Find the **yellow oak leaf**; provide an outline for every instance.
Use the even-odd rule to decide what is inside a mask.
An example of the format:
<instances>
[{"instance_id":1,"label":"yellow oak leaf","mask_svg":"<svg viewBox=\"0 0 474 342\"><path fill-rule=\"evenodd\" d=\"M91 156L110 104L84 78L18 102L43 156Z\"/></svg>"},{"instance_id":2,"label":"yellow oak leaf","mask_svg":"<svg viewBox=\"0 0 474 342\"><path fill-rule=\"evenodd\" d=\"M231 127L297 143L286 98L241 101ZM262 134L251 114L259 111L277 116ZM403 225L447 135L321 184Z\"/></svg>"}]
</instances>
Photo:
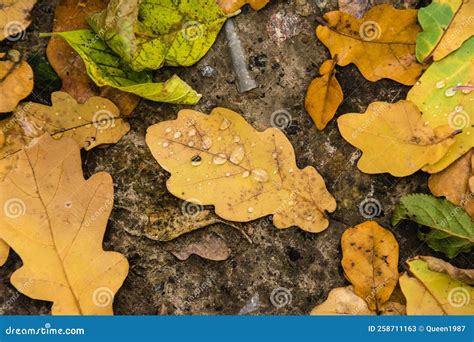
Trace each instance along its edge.
<instances>
[{"instance_id":1,"label":"yellow oak leaf","mask_svg":"<svg viewBox=\"0 0 474 342\"><path fill-rule=\"evenodd\" d=\"M235 12L237 11L242 7L247 4L249 4L252 9L255 10L259 10L266 6L269 2L271 0L217 0L217 3L226 14L230 14Z\"/></svg>"},{"instance_id":2,"label":"yellow oak leaf","mask_svg":"<svg viewBox=\"0 0 474 342\"><path fill-rule=\"evenodd\" d=\"M18 51L12 50L7 54L5 53L0 53L0 113L10 112L15 109L20 100L21 100L29 95L33 89L33 71L29 64L21 59Z\"/></svg>"},{"instance_id":3,"label":"yellow oak leaf","mask_svg":"<svg viewBox=\"0 0 474 342\"><path fill-rule=\"evenodd\" d=\"M389 300L398 281L398 266L399 246L393 234L388 230L380 226L374 221L366 221L354 227L349 228L342 234L341 243L343 255L342 264L346 278L352 283L355 293L367 302L369 309L374 310L378 312L382 310L383 304Z\"/></svg>"},{"instance_id":4,"label":"yellow oak leaf","mask_svg":"<svg viewBox=\"0 0 474 342\"><path fill-rule=\"evenodd\" d=\"M374 7L368 11L362 19L358 19L346 13L339 11L332 11L324 15L325 25L319 25L316 29L316 33L320 41L330 50L331 56L338 56L337 65L344 66L354 63L367 80L376 81L385 78L389 78L406 85L413 85L424 68L416 61L415 52L416 37L420 29L417 22L417 11L409 9L405 10L398 10L386 4Z\"/></svg>"},{"instance_id":5,"label":"yellow oak leaf","mask_svg":"<svg viewBox=\"0 0 474 342\"><path fill-rule=\"evenodd\" d=\"M433 264L432 256L428 262L422 257L416 257L407 261L410 275L405 274L400 279L400 285L407 301L407 315L474 315L474 287L452 277L453 274L451 269L451 275L447 272L437 272L430 269L429 262Z\"/></svg>"},{"instance_id":6,"label":"yellow oak leaf","mask_svg":"<svg viewBox=\"0 0 474 342\"><path fill-rule=\"evenodd\" d=\"M443 196L452 203L463 207L466 212L474 218L474 199L473 192L470 188L469 182L474 176L474 155L472 149L462 157L457 160L441 172L431 175L428 182L429 190L437 197Z\"/></svg>"},{"instance_id":7,"label":"yellow oak leaf","mask_svg":"<svg viewBox=\"0 0 474 342\"><path fill-rule=\"evenodd\" d=\"M86 151L100 145L116 143L129 131L130 127L120 116L118 108L109 100L101 97L93 97L83 104L78 104L75 99L65 92L54 92L51 97L52 106L43 105L38 103L26 102L19 105L14 112L13 116L0 122L0 130L4 132L6 142L0 149L0 180L5 172L14 167L15 155L34 138L41 136L45 133L49 133L53 138L72 137Z\"/></svg>"},{"instance_id":8,"label":"yellow oak leaf","mask_svg":"<svg viewBox=\"0 0 474 342\"><path fill-rule=\"evenodd\" d=\"M150 127L147 132L146 141L154 157L164 169L172 174L167 183L168 190L174 195L189 202L205 205L214 205L216 214L225 219L232 221L246 222L272 214L274 225L278 228L297 226L309 232L319 232L327 228L329 223L324 211L333 212L337 203L327 190L323 179L313 167L300 169L296 166L294 151L289 141L281 131L273 127L262 132L255 131L239 114L224 108L215 108L209 116L193 110L181 110L176 120L162 122Z\"/></svg>"},{"instance_id":9,"label":"yellow oak leaf","mask_svg":"<svg viewBox=\"0 0 474 342\"><path fill-rule=\"evenodd\" d=\"M0 236L22 259L23 265L12 274L11 283L22 293L31 298L53 302L52 315L106 315L113 314L112 304L114 295L121 286L128 272L128 263L124 255L114 252L107 252L102 249L102 242L107 223L113 204L113 184L110 175L106 173L97 173L86 181L81 168L80 147L72 138L64 138L57 141L44 134L30 146L19 153L18 165L0 184L0 204L3 210L0 214Z\"/></svg>"},{"instance_id":10,"label":"yellow oak leaf","mask_svg":"<svg viewBox=\"0 0 474 342\"><path fill-rule=\"evenodd\" d=\"M453 129L446 125L434 129L427 125L422 119L421 113L413 103L403 100L396 103L372 102L364 114L352 113L342 115L337 121L340 132L344 139L364 152L358 163L358 168L362 171L370 174L387 172L398 177L409 176L426 165L435 163L443 157L454 142L452 138Z\"/></svg>"},{"instance_id":11,"label":"yellow oak leaf","mask_svg":"<svg viewBox=\"0 0 474 342\"><path fill-rule=\"evenodd\" d=\"M335 72L336 56L334 60L326 60L321 66L319 72L321 76L315 79L311 82L306 95L305 102L305 107L311 116L316 125L317 128L321 130L325 128L327 124L334 116L343 99L343 92L335 76Z\"/></svg>"},{"instance_id":12,"label":"yellow oak leaf","mask_svg":"<svg viewBox=\"0 0 474 342\"><path fill-rule=\"evenodd\" d=\"M36 0L3 0L0 9L0 41L2 41L6 38L8 38L12 41L17 41L23 37L23 31L31 24L30 12L36 3Z\"/></svg>"},{"instance_id":13,"label":"yellow oak leaf","mask_svg":"<svg viewBox=\"0 0 474 342\"><path fill-rule=\"evenodd\" d=\"M92 97L84 104L78 104L69 94L62 92L54 92L52 96L52 107L37 103L27 102L20 104L15 110L13 116L0 122L0 130L4 136L5 143L0 146L0 181L14 168L19 157L19 152L35 138L48 133L54 138L71 137L84 149L89 150L97 146L115 143L130 130L129 124L123 121L117 108L111 101L100 97ZM9 253L9 247L0 239L0 265L4 265Z\"/></svg>"}]
</instances>

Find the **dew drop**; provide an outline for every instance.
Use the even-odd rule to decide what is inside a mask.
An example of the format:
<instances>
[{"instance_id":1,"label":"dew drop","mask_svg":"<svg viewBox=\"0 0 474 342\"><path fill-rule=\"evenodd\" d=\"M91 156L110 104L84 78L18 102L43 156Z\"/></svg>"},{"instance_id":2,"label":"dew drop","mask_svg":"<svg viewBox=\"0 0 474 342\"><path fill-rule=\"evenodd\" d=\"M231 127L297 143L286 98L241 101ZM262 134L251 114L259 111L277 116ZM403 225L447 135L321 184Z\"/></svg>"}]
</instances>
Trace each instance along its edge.
<instances>
[{"instance_id":1,"label":"dew drop","mask_svg":"<svg viewBox=\"0 0 474 342\"><path fill-rule=\"evenodd\" d=\"M202 148L206 150L210 149L212 145L212 139L210 137L206 136L205 136L203 137L202 138Z\"/></svg>"},{"instance_id":2,"label":"dew drop","mask_svg":"<svg viewBox=\"0 0 474 342\"><path fill-rule=\"evenodd\" d=\"M169 143L165 141L162 146L166 148L167 147L169 146Z\"/></svg>"},{"instance_id":3,"label":"dew drop","mask_svg":"<svg viewBox=\"0 0 474 342\"><path fill-rule=\"evenodd\" d=\"M188 136L191 137L196 135L196 129L192 128L188 131Z\"/></svg>"},{"instance_id":4,"label":"dew drop","mask_svg":"<svg viewBox=\"0 0 474 342\"><path fill-rule=\"evenodd\" d=\"M227 156L224 154L218 154L213 157L213 163L217 165L220 165L224 164L227 160Z\"/></svg>"},{"instance_id":5,"label":"dew drop","mask_svg":"<svg viewBox=\"0 0 474 342\"><path fill-rule=\"evenodd\" d=\"M269 177L267 172L265 170L257 168L258 169L253 169L252 172L254 179L259 182L264 182L268 181Z\"/></svg>"},{"instance_id":6,"label":"dew drop","mask_svg":"<svg viewBox=\"0 0 474 342\"><path fill-rule=\"evenodd\" d=\"M193 147L195 143L193 142L195 141L190 140L192 141L189 141L187 145L190 147Z\"/></svg>"},{"instance_id":7,"label":"dew drop","mask_svg":"<svg viewBox=\"0 0 474 342\"><path fill-rule=\"evenodd\" d=\"M177 139L181 137L182 133L178 130L173 134L173 138Z\"/></svg>"},{"instance_id":8,"label":"dew drop","mask_svg":"<svg viewBox=\"0 0 474 342\"><path fill-rule=\"evenodd\" d=\"M230 171L229 173L228 171L225 175L226 177L230 177L231 175Z\"/></svg>"},{"instance_id":9,"label":"dew drop","mask_svg":"<svg viewBox=\"0 0 474 342\"><path fill-rule=\"evenodd\" d=\"M227 118L224 118L219 128L221 130L225 130L229 128L231 123Z\"/></svg>"},{"instance_id":10,"label":"dew drop","mask_svg":"<svg viewBox=\"0 0 474 342\"><path fill-rule=\"evenodd\" d=\"M166 133L170 133L171 132L171 128L166 128L165 131Z\"/></svg>"},{"instance_id":11,"label":"dew drop","mask_svg":"<svg viewBox=\"0 0 474 342\"><path fill-rule=\"evenodd\" d=\"M455 112L459 112L458 113L463 111L464 107L463 109L463 106L458 106L455 108Z\"/></svg>"},{"instance_id":12,"label":"dew drop","mask_svg":"<svg viewBox=\"0 0 474 342\"><path fill-rule=\"evenodd\" d=\"M250 174L250 172L249 171L245 171L242 173L242 177L245 178L247 178Z\"/></svg>"},{"instance_id":13,"label":"dew drop","mask_svg":"<svg viewBox=\"0 0 474 342\"><path fill-rule=\"evenodd\" d=\"M249 207L248 210L249 213L251 213L255 210L254 209L253 207Z\"/></svg>"},{"instance_id":14,"label":"dew drop","mask_svg":"<svg viewBox=\"0 0 474 342\"><path fill-rule=\"evenodd\" d=\"M275 151L272 155L273 159L277 159L278 155Z\"/></svg>"},{"instance_id":15,"label":"dew drop","mask_svg":"<svg viewBox=\"0 0 474 342\"><path fill-rule=\"evenodd\" d=\"M233 141L236 143L240 142L241 138L240 140L240 136L234 136Z\"/></svg>"},{"instance_id":16,"label":"dew drop","mask_svg":"<svg viewBox=\"0 0 474 342\"><path fill-rule=\"evenodd\" d=\"M293 169L291 168L287 171L290 173L294 172L293 171Z\"/></svg>"},{"instance_id":17,"label":"dew drop","mask_svg":"<svg viewBox=\"0 0 474 342\"><path fill-rule=\"evenodd\" d=\"M196 155L191 158L191 164L194 166L199 166L202 162L202 158L198 155Z\"/></svg>"},{"instance_id":18,"label":"dew drop","mask_svg":"<svg viewBox=\"0 0 474 342\"><path fill-rule=\"evenodd\" d=\"M452 88L448 88L445 92L445 96L450 97L454 96L456 93L456 91Z\"/></svg>"},{"instance_id":19,"label":"dew drop","mask_svg":"<svg viewBox=\"0 0 474 342\"><path fill-rule=\"evenodd\" d=\"M443 80L441 80L436 83L436 88L440 89L445 87L445 81Z\"/></svg>"},{"instance_id":20,"label":"dew drop","mask_svg":"<svg viewBox=\"0 0 474 342\"><path fill-rule=\"evenodd\" d=\"M67 209L71 208L72 207L72 203L71 201L67 201L64 203L64 207Z\"/></svg>"},{"instance_id":21,"label":"dew drop","mask_svg":"<svg viewBox=\"0 0 474 342\"><path fill-rule=\"evenodd\" d=\"M245 153L244 149L242 145L240 145L234 149L231 154L229 159L230 159L231 162L235 164L240 164L242 161L244 157Z\"/></svg>"}]
</instances>

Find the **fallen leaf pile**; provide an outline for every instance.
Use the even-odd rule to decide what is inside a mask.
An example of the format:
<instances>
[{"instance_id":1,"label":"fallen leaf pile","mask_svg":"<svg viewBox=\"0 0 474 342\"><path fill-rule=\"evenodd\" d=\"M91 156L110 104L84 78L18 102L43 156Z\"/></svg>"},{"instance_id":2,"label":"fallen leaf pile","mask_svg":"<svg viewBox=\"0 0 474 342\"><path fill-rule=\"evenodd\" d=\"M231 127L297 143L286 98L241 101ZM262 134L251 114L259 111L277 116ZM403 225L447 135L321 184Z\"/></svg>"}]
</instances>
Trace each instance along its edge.
<instances>
[{"instance_id":1,"label":"fallen leaf pile","mask_svg":"<svg viewBox=\"0 0 474 342\"><path fill-rule=\"evenodd\" d=\"M399 246L393 234L373 221L366 221L354 227L349 228L342 234L341 243L343 256L342 263L344 274L352 285L347 287L333 289L325 302L317 306L311 311L311 315L370 315L381 314L385 315L398 314L404 314L404 303L395 290L399 279L398 268Z\"/></svg>"},{"instance_id":2,"label":"fallen leaf pile","mask_svg":"<svg viewBox=\"0 0 474 342\"><path fill-rule=\"evenodd\" d=\"M53 36L49 41L46 51L47 57L51 65L62 80L62 90L68 93L75 98L78 102L83 103L93 96L102 96L108 98L117 105L123 115L129 115L138 104L139 97L130 93L124 92L109 86L98 87L87 74L86 67L78 53L62 38ZM75 0L61 0L56 7L54 16L53 27L53 32L59 32L85 29L89 28L86 19L90 14L105 9L107 5L107 0L91 0L87 1L87 7L82 3Z\"/></svg>"},{"instance_id":3,"label":"fallen leaf pile","mask_svg":"<svg viewBox=\"0 0 474 342\"><path fill-rule=\"evenodd\" d=\"M150 127L147 132L146 141L153 155L164 169L172 174L167 183L168 190L174 195L189 202L205 205L214 205L216 214L225 219L233 221L246 222L268 215L273 215L273 223L278 228L287 228L293 226L312 232L319 232L327 228L329 224L325 211L332 212L336 209L336 202L327 190L323 179L313 167L300 169L296 166L293 148L286 137L280 130L273 128L260 132L255 131L239 114L224 108L215 108L209 116L192 110L182 110L175 121L165 121Z\"/></svg>"},{"instance_id":4,"label":"fallen leaf pile","mask_svg":"<svg viewBox=\"0 0 474 342\"><path fill-rule=\"evenodd\" d=\"M18 291L32 298L53 302L52 315L89 315L112 314L113 296L121 286L128 272L128 262L123 255L113 252L105 252L102 248L102 241L113 201L113 186L111 176L105 173L96 174L86 181L82 174L80 154L80 146L72 139L66 137L57 142L45 134L29 147L19 152L18 166L0 184L0 202L4 210L4 215L0 216L0 237L18 253L24 265L13 273L11 281Z\"/></svg>"},{"instance_id":5,"label":"fallen leaf pile","mask_svg":"<svg viewBox=\"0 0 474 342\"><path fill-rule=\"evenodd\" d=\"M311 315L445 315L471 315L474 311L474 304L472 300L474 293L474 270L460 269L440 259L427 256L419 256L409 259L406 263L408 272L403 273L399 278L398 269L398 244L391 232L383 228L373 221L367 221L354 227L348 229L343 233L341 242L343 254L342 265L346 276L352 285L331 290L326 300L311 311Z\"/></svg>"},{"instance_id":6,"label":"fallen leaf pile","mask_svg":"<svg viewBox=\"0 0 474 342\"><path fill-rule=\"evenodd\" d=\"M474 302L472 299L474 295L474 276L474 270L467 270L459 269L439 259L432 257L420 256L411 259L407 261L408 268L409 272L400 277L400 286L402 291L406 298L406 309L408 315L472 315L474 311Z\"/></svg>"}]
</instances>

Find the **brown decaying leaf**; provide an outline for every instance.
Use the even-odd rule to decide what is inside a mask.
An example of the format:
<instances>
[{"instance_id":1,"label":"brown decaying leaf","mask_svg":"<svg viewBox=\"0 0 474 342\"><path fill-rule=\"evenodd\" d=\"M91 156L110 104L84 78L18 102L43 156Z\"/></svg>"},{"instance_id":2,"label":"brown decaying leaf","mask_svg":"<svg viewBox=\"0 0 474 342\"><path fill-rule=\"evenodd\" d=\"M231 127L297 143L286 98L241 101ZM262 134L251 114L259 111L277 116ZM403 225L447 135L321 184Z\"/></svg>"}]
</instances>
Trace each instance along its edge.
<instances>
[{"instance_id":1,"label":"brown decaying leaf","mask_svg":"<svg viewBox=\"0 0 474 342\"><path fill-rule=\"evenodd\" d=\"M178 259L183 261L188 259L193 254L200 256L202 258L214 261L222 261L227 259L230 255L231 251L227 245L226 240L216 233L210 232L196 242L188 242L184 245L178 242L177 245L170 248L169 252L173 254Z\"/></svg>"},{"instance_id":2,"label":"brown decaying leaf","mask_svg":"<svg viewBox=\"0 0 474 342\"><path fill-rule=\"evenodd\" d=\"M360 20L340 11L332 11L324 15L325 25L319 25L315 31L319 39L330 51L332 57L338 55L338 65L343 66L354 63L367 80L376 81L385 78L389 78L406 85L413 85L424 68L417 61L415 55L416 36L420 30L417 21L417 10L397 10L388 5L380 5L373 8Z\"/></svg>"},{"instance_id":3,"label":"brown decaying leaf","mask_svg":"<svg viewBox=\"0 0 474 342\"><path fill-rule=\"evenodd\" d=\"M271 0L217 0L217 3L226 14L230 14L235 12L248 3L252 9L255 10L259 10L266 6L269 2Z\"/></svg>"},{"instance_id":4,"label":"brown decaying leaf","mask_svg":"<svg viewBox=\"0 0 474 342\"><path fill-rule=\"evenodd\" d=\"M129 115L137 105L140 99L138 96L115 89L107 86L101 87L97 87L87 74L84 63L81 58L68 44L64 39L56 37L52 37L49 42L46 51L49 62L53 68L62 80L62 89L72 95L78 102L83 103L93 96L102 96L108 98L118 106L123 115ZM55 12L55 17L53 27L53 32L59 32L86 29L90 28L86 21L86 17L90 14L101 11L106 8L108 0L90 0L79 2L76 0L61 0L57 6Z\"/></svg>"},{"instance_id":5,"label":"brown decaying leaf","mask_svg":"<svg viewBox=\"0 0 474 342\"><path fill-rule=\"evenodd\" d=\"M115 252L105 252L102 248L102 241L113 202L113 184L110 175L106 173L97 173L88 180L84 180L81 167L80 148L72 138L64 138L57 141L45 135L36 140L31 146L21 151L16 169L11 171L6 179L0 183L0 203L3 209L0 219L0 236L18 253L23 263L22 267L14 272L10 282L21 292L31 298L53 302L52 315L94 315L113 314L112 304L114 295L121 286L128 272L128 262L124 256Z\"/></svg>"},{"instance_id":6,"label":"brown decaying leaf","mask_svg":"<svg viewBox=\"0 0 474 342\"><path fill-rule=\"evenodd\" d=\"M214 205L216 214L229 221L247 222L273 213L273 223L278 228L297 226L309 232L319 232L327 228L329 223L324 211L333 212L337 203L327 190L323 179L313 167L299 169L296 165L294 151L286 136L279 130L273 127L262 132L255 131L239 114L224 108L215 108L209 116L193 110L181 110L176 120L163 122L149 127L146 138L147 144L160 165L172 175L167 182L167 188L174 195L189 202L205 205Z\"/></svg>"},{"instance_id":7,"label":"brown decaying leaf","mask_svg":"<svg viewBox=\"0 0 474 342\"><path fill-rule=\"evenodd\" d=\"M474 269L462 269L455 267L449 263L437 258L429 256L419 256L419 258L427 263L429 269L435 272L443 273L448 274L451 278L456 279L460 281L470 285L474 285Z\"/></svg>"},{"instance_id":8,"label":"brown decaying leaf","mask_svg":"<svg viewBox=\"0 0 474 342\"><path fill-rule=\"evenodd\" d=\"M311 116L317 127L320 130L324 129L329 121L333 118L339 106L343 100L343 92L335 76L336 71L335 66L337 57L336 55L334 60L326 60L321 66L319 72L321 76L315 79L310 83L305 100L305 107Z\"/></svg>"},{"instance_id":9,"label":"brown decaying leaf","mask_svg":"<svg viewBox=\"0 0 474 342\"><path fill-rule=\"evenodd\" d=\"M7 54L5 53L0 53L0 113L10 112L13 111L19 102L21 100L29 95L33 89L33 72L29 64L21 59L18 51L12 50ZM3 140L0 136L0 142Z\"/></svg>"},{"instance_id":10,"label":"brown decaying leaf","mask_svg":"<svg viewBox=\"0 0 474 342\"><path fill-rule=\"evenodd\" d=\"M346 278L351 282L354 287L354 292L367 301L370 310L381 311L383 304L388 301L398 281L398 261L399 249L398 244L393 234L388 230L380 226L374 221L366 221L354 227L349 228L343 233L341 241L343 255L342 264Z\"/></svg>"},{"instance_id":11,"label":"brown decaying leaf","mask_svg":"<svg viewBox=\"0 0 474 342\"><path fill-rule=\"evenodd\" d=\"M474 154L472 148L470 151L450 165L449 167L440 172L430 176L428 183L430 190L435 196L443 196L452 203L463 207L466 212L474 218L474 191L473 187L474 183Z\"/></svg>"},{"instance_id":12,"label":"brown decaying leaf","mask_svg":"<svg viewBox=\"0 0 474 342\"><path fill-rule=\"evenodd\" d=\"M144 228L144 236L152 240L165 241L169 241L174 239L181 235L222 221L212 212L203 208L199 205L188 202L184 202L181 208L165 207L157 212L153 211L148 213L149 222Z\"/></svg>"},{"instance_id":13,"label":"brown decaying leaf","mask_svg":"<svg viewBox=\"0 0 474 342\"><path fill-rule=\"evenodd\" d=\"M22 37L23 33L22 32L31 24L30 12L36 3L36 0L3 0L0 5L0 41L2 41L9 36L14 42Z\"/></svg>"}]
</instances>

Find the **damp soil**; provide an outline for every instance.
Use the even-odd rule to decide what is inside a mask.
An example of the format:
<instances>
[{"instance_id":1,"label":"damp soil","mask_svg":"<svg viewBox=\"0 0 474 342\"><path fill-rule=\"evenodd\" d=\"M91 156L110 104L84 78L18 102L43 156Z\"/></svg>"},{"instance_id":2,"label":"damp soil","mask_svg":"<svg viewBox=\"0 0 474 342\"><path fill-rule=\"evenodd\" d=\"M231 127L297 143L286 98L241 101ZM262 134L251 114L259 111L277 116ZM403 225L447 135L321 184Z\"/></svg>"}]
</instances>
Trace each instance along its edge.
<instances>
[{"instance_id":1,"label":"damp soil","mask_svg":"<svg viewBox=\"0 0 474 342\"><path fill-rule=\"evenodd\" d=\"M255 12L246 8L235 20L247 57L249 70L258 83L258 88L243 94L238 93L224 31L220 33L216 43L202 60L191 68L168 68L161 70L158 77L163 80L175 72L204 95L197 106L168 105L143 100L130 117L131 131L116 145L83 153L83 167L86 178L99 171L109 172L114 180L116 200L104 241L104 249L122 252L129 260L130 272L114 301L115 313L121 315L191 314L195 315L238 314L244 308L249 314L304 315L325 299L332 288L347 285L341 266L340 236L344 230L365 220L358 207L366 199L376 199L380 204L380 210L374 219L385 227L392 229L400 245L400 271L404 271L404 260L415 255L433 255L441 258L417 238L417 227L407 222L392 228L389 222L394 206L401 196L415 192L427 192L427 174L419 172L409 177L396 178L386 174L372 175L361 173L356 166L360 153L341 138L334 120L322 132L316 129L304 107L305 92L311 80L317 76L319 65L330 56L327 50L316 38L314 31L318 16L336 8L336 2L328 1L324 9L309 1L309 15L302 17L295 1L274 1L263 10ZM189 233L169 242L152 241L141 233L150 220L150 213L158 213L165 207L181 208L183 202L167 192L165 184L168 174L160 168L145 144L146 128L160 121L174 119L180 109L191 108L207 113L216 106L226 107L241 113L258 131L270 127L272 113L285 110L292 119L283 129L295 149L298 167L313 166L320 172L338 203L338 209L330 215L330 227L322 233L313 234L294 228L279 230L274 227L268 217L238 225L250 238L226 224L218 223ZM387 79L374 83L365 80L356 68L351 65L337 68L337 77L343 89L345 98L336 115L351 112L363 112L372 101L394 102L404 99L409 88ZM51 303L31 299L18 293L9 281L11 274L22 265L19 257L12 251L7 264L0 268L0 308L2 314L49 314ZM2 50L15 47L28 58L34 55L44 56L47 39L38 38L38 32L51 32L56 1L38 1L32 15L33 21L22 41L2 43ZM209 261L194 255L182 262L169 252L173 245L202 240L211 231L223 236L232 253L226 261ZM38 83L29 100L47 104L50 100L50 90ZM291 301L284 306L274 305L270 299L272 292L283 287L291 296ZM290 37L275 36L279 18L292 18L291 29L285 31ZM473 256L461 255L452 261L457 266L473 268Z\"/></svg>"}]
</instances>

